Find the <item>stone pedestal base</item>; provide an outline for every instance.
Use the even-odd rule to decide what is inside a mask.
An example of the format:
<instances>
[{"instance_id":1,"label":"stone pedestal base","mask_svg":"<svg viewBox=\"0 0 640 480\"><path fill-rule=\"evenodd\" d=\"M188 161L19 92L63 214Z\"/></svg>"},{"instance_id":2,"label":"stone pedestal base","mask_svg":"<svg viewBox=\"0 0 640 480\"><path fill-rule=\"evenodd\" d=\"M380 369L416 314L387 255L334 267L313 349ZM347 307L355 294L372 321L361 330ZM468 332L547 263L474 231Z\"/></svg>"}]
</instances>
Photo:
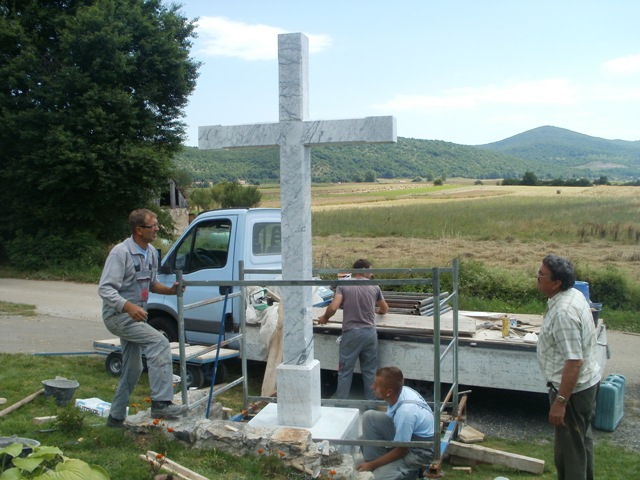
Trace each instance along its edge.
<instances>
[{"instance_id":1,"label":"stone pedestal base","mask_svg":"<svg viewBox=\"0 0 640 480\"><path fill-rule=\"evenodd\" d=\"M278 408L278 424L297 427L312 427L320 417L321 397L320 363L315 359L307 364L297 366L281 364L277 367L276 373L277 377L277 385L278 405L282 408Z\"/></svg>"},{"instance_id":2,"label":"stone pedestal base","mask_svg":"<svg viewBox=\"0 0 640 480\"><path fill-rule=\"evenodd\" d=\"M321 407L321 415L318 421L312 426L304 429L310 431L313 439L342 440L342 439L353 440L357 439L359 435L359 410L351 408ZM278 426L291 426L278 423L280 404L273 403L268 405L247 423L254 427L261 427L274 428ZM336 445L339 452L351 454L352 450L352 446L344 446Z\"/></svg>"}]
</instances>

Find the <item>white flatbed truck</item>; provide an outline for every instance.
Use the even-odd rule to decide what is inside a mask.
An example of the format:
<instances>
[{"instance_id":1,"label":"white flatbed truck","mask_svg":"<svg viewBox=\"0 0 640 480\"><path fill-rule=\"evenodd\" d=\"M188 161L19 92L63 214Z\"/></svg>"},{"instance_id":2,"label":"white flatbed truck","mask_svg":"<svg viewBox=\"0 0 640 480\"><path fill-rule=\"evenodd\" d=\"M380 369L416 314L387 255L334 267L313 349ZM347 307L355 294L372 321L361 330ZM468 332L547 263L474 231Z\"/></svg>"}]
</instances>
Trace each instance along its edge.
<instances>
[{"instance_id":1,"label":"white flatbed truck","mask_svg":"<svg viewBox=\"0 0 640 480\"><path fill-rule=\"evenodd\" d=\"M202 213L194 220L162 259L158 279L167 286L175 282L179 270L188 286L184 294L184 305L202 305L184 312L185 340L190 345L214 345L221 338L231 339L240 330L241 304L238 286L224 286L225 281L239 281L242 274L239 266L242 262L246 271L278 271L281 267L281 251L280 210L268 208L216 210ZM477 312L459 312L458 384L530 392L545 392L547 387L536 363L536 345L522 339L523 332L539 329L542 317L533 315L509 314L523 329L503 339L499 325L503 313ZM379 364L400 366L408 380L434 382L434 341L433 316L388 314L377 318L379 341ZM176 297L151 294L148 302L149 324L164 332L172 343L178 341L178 309ZM337 371L338 347L336 341L341 331L341 317L337 314L328 325L314 326L314 352L323 369ZM264 346L260 344L260 327L253 325L246 325L246 359L265 361ZM605 325L599 320L598 327L599 359L604 371L607 355L607 334ZM442 345L451 341L452 311L442 315L440 332ZM279 274L252 274L243 276L243 280L255 281L255 285L268 285L270 280L278 280ZM440 366L440 382L451 383L453 376L453 363L444 358ZM233 294L229 302L205 303L208 298ZM218 282L218 286L190 286L188 282ZM318 308L312 313L316 319L324 309Z\"/></svg>"},{"instance_id":2,"label":"white flatbed truck","mask_svg":"<svg viewBox=\"0 0 640 480\"><path fill-rule=\"evenodd\" d=\"M523 339L526 332L538 334L543 317L537 315L509 314L510 322L518 322L517 332L511 327L509 337L503 338L501 326L502 313L459 311L458 367L458 382L460 386L489 388L542 393L547 392L546 382L537 364L535 342ZM434 382L434 349L433 318L414 315L377 315L380 366L396 365L403 371L405 378L417 382ZM341 332L341 310L327 324L314 326L314 353L324 370L338 371L338 345L336 341ZM247 358L251 360L267 360L255 354L262 348L258 326L248 325L246 330ZM608 354L606 327L600 319L597 327L598 343L598 360L604 370ZM441 352L452 339L452 312L441 315ZM453 365L450 352L440 363L440 382L453 383ZM315 319L324 312L324 308L313 308L313 314Z\"/></svg>"}]
</instances>

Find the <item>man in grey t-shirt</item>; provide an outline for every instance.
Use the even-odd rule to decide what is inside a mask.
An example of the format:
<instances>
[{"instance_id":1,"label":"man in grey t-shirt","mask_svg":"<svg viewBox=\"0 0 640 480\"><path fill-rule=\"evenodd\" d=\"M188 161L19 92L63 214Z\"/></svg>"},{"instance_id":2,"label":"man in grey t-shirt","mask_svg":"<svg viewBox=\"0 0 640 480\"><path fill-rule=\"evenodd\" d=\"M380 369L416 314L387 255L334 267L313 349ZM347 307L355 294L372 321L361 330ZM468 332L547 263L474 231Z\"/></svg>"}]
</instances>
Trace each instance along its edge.
<instances>
[{"instance_id":1,"label":"man in grey t-shirt","mask_svg":"<svg viewBox=\"0 0 640 480\"><path fill-rule=\"evenodd\" d=\"M375 399L375 395L371 387L374 382L375 375L378 365L378 346L377 333L375 325L375 314L387 314L388 306L378 285L374 285L367 281L373 276L365 272L355 272L351 280L346 280L344 285L338 286L332 302L328 305L324 314L317 319L320 324L326 324L342 304L343 314L342 334L339 351L338 385L334 398L345 399L349 396L356 361L359 360L362 373L366 399ZM353 265L352 269L371 269L371 263L365 259L359 259Z\"/></svg>"}]
</instances>

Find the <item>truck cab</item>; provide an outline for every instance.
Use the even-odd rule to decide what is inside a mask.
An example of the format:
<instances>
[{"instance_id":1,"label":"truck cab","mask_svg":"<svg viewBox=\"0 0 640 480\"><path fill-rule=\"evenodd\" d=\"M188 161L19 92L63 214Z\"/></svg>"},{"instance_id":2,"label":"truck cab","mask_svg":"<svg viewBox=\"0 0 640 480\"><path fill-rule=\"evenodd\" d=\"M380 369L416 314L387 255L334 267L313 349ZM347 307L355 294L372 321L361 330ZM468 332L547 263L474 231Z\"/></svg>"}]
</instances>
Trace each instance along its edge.
<instances>
[{"instance_id":1,"label":"truck cab","mask_svg":"<svg viewBox=\"0 0 640 480\"><path fill-rule=\"evenodd\" d=\"M281 209L265 208L250 209L227 209L204 212L197 216L162 259L158 274L158 280L165 285L172 285L176 280L176 272L181 269L184 281L212 281L239 280L239 261L243 260L245 269L277 270L282 268L281 245ZM217 344L220 329L229 332L237 331L239 321L240 297L228 299L225 316L223 312L224 301L184 310L185 334L186 342L193 344ZM164 333L171 342L178 341L178 318L177 297L150 293L148 304L149 324ZM187 286L184 295L184 306L237 291L240 287L227 287L223 286ZM277 274L259 275L246 275L244 279L272 279L281 277Z\"/></svg>"}]
</instances>

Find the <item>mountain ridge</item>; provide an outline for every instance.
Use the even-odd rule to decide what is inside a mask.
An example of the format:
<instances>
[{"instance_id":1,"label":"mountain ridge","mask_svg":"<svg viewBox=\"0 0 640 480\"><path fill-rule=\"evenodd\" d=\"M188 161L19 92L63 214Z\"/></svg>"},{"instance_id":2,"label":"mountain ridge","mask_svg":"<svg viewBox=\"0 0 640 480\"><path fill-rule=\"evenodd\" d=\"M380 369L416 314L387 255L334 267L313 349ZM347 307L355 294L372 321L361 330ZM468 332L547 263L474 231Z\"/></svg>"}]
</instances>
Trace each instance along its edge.
<instances>
[{"instance_id":1,"label":"mountain ridge","mask_svg":"<svg viewBox=\"0 0 640 480\"><path fill-rule=\"evenodd\" d=\"M611 140L590 136L555 126L541 126L499 141L481 145L462 145L439 140L427 140L399 137L397 144L362 144L346 146L316 147L311 149L312 180L318 183L363 181L373 178L401 178L426 179L458 177L482 179L503 178L520 178L526 172L534 172L540 179L569 178L598 178L605 175L611 180L626 180L640 178L640 141ZM189 173L194 181L209 182L229 181L242 179L252 183L269 183L279 181L279 158L277 148L222 150L200 150L195 147L186 147L175 159L176 167Z\"/></svg>"}]
</instances>

